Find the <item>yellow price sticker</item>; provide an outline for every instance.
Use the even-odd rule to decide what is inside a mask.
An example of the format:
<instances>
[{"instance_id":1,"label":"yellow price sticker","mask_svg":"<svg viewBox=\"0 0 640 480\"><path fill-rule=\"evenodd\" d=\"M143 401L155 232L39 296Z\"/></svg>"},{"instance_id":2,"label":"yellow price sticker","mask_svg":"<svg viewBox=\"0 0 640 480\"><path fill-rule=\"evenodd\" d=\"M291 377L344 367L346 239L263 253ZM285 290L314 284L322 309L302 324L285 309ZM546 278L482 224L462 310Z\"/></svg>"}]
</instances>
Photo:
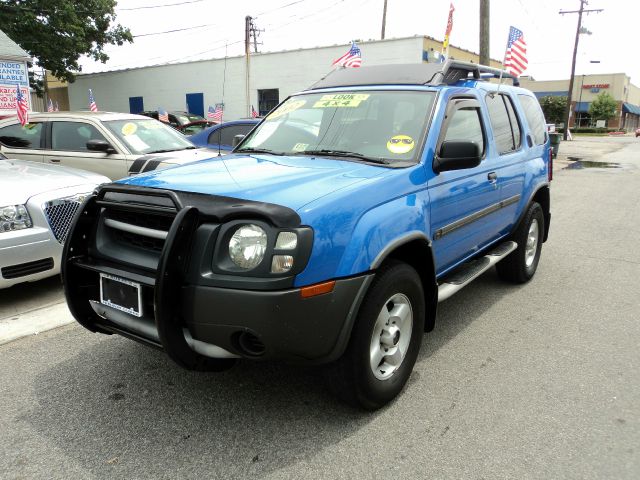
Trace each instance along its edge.
<instances>
[{"instance_id":1,"label":"yellow price sticker","mask_svg":"<svg viewBox=\"0 0 640 480\"><path fill-rule=\"evenodd\" d=\"M288 102L266 117L267 120L272 120L292 112L300 108L306 104L306 100L298 100L296 101Z\"/></svg>"},{"instance_id":2,"label":"yellow price sticker","mask_svg":"<svg viewBox=\"0 0 640 480\"><path fill-rule=\"evenodd\" d=\"M121 133L126 136L133 135L137 130L137 126L133 123L129 122L125 124L124 124L121 129Z\"/></svg>"},{"instance_id":3,"label":"yellow price sticker","mask_svg":"<svg viewBox=\"0 0 640 480\"><path fill-rule=\"evenodd\" d=\"M353 107L358 107L361 103L369 98L370 94L336 94L332 95L325 95L313 105L313 108L330 108Z\"/></svg>"}]
</instances>

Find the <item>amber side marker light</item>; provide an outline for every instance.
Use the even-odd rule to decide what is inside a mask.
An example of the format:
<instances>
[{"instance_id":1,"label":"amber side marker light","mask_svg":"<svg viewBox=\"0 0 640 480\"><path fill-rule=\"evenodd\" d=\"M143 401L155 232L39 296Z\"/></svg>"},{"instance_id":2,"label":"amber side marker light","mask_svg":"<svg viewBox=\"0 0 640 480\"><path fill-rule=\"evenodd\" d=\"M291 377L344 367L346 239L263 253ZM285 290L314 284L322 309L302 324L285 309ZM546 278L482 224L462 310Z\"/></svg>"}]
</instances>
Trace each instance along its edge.
<instances>
[{"instance_id":1,"label":"amber side marker light","mask_svg":"<svg viewBox=\"0 0 640 480\"><path fill-rule=\"evenodd\" d=\"M307 298L323 294L332 292L334 288L336 282L335 281L330 281L301 288L300 292L301 298Z\"/></svg>"}]
</instances>

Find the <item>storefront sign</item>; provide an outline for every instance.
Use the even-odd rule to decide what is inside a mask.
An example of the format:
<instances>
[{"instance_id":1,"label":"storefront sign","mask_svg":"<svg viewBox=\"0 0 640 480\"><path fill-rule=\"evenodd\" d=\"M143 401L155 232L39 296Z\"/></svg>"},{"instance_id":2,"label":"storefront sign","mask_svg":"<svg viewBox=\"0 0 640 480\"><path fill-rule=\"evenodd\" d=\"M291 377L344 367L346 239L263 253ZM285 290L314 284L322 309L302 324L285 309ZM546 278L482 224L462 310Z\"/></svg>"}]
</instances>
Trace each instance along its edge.
<instances>
[{"instance_id":1,"label":"storefront sign","mask_svg":"<svg viewBox=\"0 0 640 480\"><path fill-rule=\"evenodd\" d=\"M592 89L609 88L610 84L585 84L581 87L584 89Z\"/></svg>"},{"instance_id":2,"label":"storefront sign","mask_svg":"<svg viewBox=\"0 0 640 480\"><path fill-rule=\"evenodd\" d=\"M16 89L19 84L20 90L27 100L29 105L31 111L31 106L29 88L29 80L27 66L26 62L7 60L0 58L0 116L16 115Z\"/></svg>"}]
</instances>

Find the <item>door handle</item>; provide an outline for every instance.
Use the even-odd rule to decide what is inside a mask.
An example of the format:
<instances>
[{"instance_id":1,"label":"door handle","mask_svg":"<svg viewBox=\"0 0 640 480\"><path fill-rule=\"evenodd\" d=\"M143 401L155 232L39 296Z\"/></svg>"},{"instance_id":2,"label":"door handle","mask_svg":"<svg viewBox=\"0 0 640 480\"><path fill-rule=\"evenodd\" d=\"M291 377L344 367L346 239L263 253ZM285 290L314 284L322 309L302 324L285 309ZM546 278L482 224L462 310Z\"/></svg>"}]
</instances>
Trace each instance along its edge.
<instances>
[{"instance_id":1,"label":"door handle","mask_svg":"<svg viewBox=\"0 0 640 480\"><path fill-rule=\"evenodd\" d=\"M497 181L497 177L498 177L496 172L492 172L488 173L487 177L489 181L489 182L494 183Z\"/></svg>"},{"instance_id":2,"label":"door handle","mask_svg":"<svg viewBox=\"0 0 640 480\"><path fill-rule=\"evenodd\" d=\"M59 159L49 159L49 162L52 163L60 163L61 160Z\"/></svg>"}]
</instances>

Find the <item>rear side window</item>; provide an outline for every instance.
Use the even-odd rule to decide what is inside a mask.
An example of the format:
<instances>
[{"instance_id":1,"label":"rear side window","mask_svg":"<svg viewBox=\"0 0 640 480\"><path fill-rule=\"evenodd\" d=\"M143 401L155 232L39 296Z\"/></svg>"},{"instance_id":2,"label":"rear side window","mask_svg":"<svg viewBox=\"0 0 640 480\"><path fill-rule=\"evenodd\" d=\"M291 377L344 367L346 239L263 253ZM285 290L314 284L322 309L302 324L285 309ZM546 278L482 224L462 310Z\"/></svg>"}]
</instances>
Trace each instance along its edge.
<instances>
[{"instance_id":1,"label":"rear side window","mask_svg":"<svg viewBox=\"0 0 640 480\"><path fill-rule=\"evenodd\" d=\"M493 95L489 94L486 97L490 120L493 130L494 137L499 155L510 153L517 150L520 146L521 134L519 123L512 105L511 100L508 96L503 94Z\"/></svg>"},{"instance_id":2,"label":"rear side window","mask_svg":"<svg viewBox=\"0 0 640 480\"><path fill-rule=\"evenodd\" d=\"M43 123L29 123L23 127L19 124L10 125L2 128L0 128L0 142L8 147L37 149L41 148L42 128Z\"/></svg>"},{"instance_id":3,"label":"rear side window","mask_svg":"<svg viewBox=\"0 0 640 480\"><path fill-rule=\"evenodd\" d=\"M233 145L233 140L236 135L246 135L251 129L253 125L232 125L234 126L225 127L221 129L221 138L220 143L223 145Z\"/></svg>"},{"instance_id":4,"label":"rear side window","mask_svg":"<svg viewBox=\"0 0 640 480\"><path fill-rule=\"evenodd\" d=\"M541 145L546 142L546 128L544 116L541 107L536 99L527 95L518 95L523 108L525 116L533 137L534 144Z\"/></svg>"},{"instance_id":5,"label":"rear side window","mask_svg":"<svg viewBox=\"0 0 640 480\"><path fill-rule=\"evenodd\" d=\"M482 124L481 123L480 112L478 108L464 108L455 111L448 126L445 134L444 141L472 141L476 143L480 146L480 151L484 153L484 140Z\"/></svg>"}]
</instances>

